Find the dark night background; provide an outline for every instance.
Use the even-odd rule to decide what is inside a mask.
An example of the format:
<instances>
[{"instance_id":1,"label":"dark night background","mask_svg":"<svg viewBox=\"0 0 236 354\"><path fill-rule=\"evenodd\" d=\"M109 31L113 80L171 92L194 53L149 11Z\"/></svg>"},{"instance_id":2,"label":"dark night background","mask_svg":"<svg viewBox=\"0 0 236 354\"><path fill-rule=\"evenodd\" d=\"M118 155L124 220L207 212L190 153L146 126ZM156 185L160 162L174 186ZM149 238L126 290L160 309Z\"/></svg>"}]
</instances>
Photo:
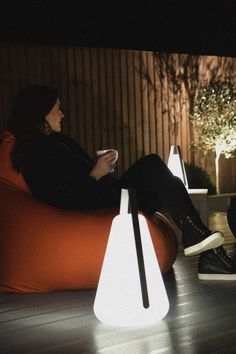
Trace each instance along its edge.
<instances>
[{"instance_id":1,"label":"dark night background","mask_svg":"<svg viewBox=\"0 0 236 354\"><path fill-rule=\"evenodd\" d=\"M43 0L19 1L9 1L5 3L1 1L0 10L0 41L18 43L47 43L87 47L96 47L145 50L164 52L234 56L236 55L236 32L235 28L236 14L236 0L226 1L167 1L148 1L141 3L130 1L70 1L61 0L60 2Z\"/></svg>"}]
</instances>

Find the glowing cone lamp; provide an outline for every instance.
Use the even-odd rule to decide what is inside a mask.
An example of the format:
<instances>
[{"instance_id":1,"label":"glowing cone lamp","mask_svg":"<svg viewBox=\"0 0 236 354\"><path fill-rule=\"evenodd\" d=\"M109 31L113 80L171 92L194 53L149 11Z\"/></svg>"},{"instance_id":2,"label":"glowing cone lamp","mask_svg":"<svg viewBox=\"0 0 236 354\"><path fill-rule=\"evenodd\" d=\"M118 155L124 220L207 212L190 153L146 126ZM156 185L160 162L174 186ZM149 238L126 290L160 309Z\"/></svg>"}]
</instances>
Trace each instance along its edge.
<instances>
[{"instance_id":1,"label":"glowing cone lamp","mask_svg":"<svg viewBox=\"0 0 236 354\"><path fill-rule=\"evenodd\" d=\"M188 183L185 169L184 162L182 158L181 150L179 145L172 145L170 148L170 150L168 162L167 166L175 176L179 177L182 181L187 189L188 189Z\"/></svg>"},{"instance_id":2,"label":"glowing cone lamp","mask_svg":"<svg viewBox=\"0 0 236 354\"><path fill-rule=\"evenodd\" d=\"M145 217L138 214L137 209L133 204L135 196L133 191L122 190L120 213L113 219L100 277L94 303L94 312L96 317L102 322L108 325L121 326L142 326L155 324L161 320L167 313L169 309L169 303L162 276L152 242L151 237ZM129 196L131 203L131 209L132 213L128 213L128 206Z\"/></svg>"}]
</instances>

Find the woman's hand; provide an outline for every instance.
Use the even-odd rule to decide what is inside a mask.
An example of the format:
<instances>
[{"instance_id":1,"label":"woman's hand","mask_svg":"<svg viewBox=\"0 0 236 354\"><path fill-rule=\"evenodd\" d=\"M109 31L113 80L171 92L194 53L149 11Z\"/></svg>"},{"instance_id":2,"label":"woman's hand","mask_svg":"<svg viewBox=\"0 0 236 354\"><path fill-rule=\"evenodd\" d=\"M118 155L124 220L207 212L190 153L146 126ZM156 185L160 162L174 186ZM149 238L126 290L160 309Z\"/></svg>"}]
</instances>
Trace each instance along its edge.
<instances>
[{"instance_id":1,"label":"woman's hand","mask_svg":"<svg viewBox=\"0 0 236 354\"><path fill-rule=\"evenodd\" d=\"M110 173L114 166L114 162L116 158L116 151L108 151L99 157L96 164L92 170L91 169L90 176L91 176L98 180L102 177Z\"/></svg>"}]
</instances>

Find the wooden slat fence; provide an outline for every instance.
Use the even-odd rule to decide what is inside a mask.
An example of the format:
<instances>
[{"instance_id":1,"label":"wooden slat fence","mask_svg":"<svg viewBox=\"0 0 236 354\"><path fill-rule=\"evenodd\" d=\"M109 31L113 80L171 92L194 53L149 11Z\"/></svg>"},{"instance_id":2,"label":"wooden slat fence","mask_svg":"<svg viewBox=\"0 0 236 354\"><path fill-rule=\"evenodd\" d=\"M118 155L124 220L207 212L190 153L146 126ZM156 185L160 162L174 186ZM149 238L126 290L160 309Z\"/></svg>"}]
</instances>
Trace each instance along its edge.
<instances>
[{"instance_id":1,"label":"wooden slat fence","mask_svg":"<svg viewBox=\"0 0 236 354\"><path fill-rule=\"evenodd\" d=\"M182 54L159 53L143 51L108 49L86 48L52 45L0 44L0 128L5 126L12 98L18 89L30 83L39 83L55 86L59 89L60 97L65 115L63 130L78 140L88 151L92 157L95 151L102 148L113 147L119 150L120 155L116 174L120 175L130 164L145 154L152 153L157 153L167 162L170 146L176 143L181 145L183 157L186 162L193 163L203 168L214 178L214 160L212 155L206 159L202 158L198 152L193 153L190 148L190 143L197 140L197 134L189 124L189 112L192 106L196 91L201 81L216 76L223 77L227 74L236 83L236 58ZM221 158L221 192L236 192L236 168L235 159L226 160Z\"/></svg>"}]
</instances>

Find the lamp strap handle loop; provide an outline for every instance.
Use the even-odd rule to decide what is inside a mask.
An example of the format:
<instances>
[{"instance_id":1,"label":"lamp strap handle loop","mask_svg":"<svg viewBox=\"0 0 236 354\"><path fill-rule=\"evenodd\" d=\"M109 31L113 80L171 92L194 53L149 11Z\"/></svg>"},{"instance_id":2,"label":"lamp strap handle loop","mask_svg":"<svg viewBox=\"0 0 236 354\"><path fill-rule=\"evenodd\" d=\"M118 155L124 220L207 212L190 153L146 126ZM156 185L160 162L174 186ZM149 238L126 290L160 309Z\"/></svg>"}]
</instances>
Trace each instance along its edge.
<instances>
[{"instance_id":1,"label":"lamp strap handle loop","mask_svg":"<svg viewBox=\"0 0 236 354\"><path fill-rule=\"evenodd\" d=\"M130 189L128 190L130 201L130 206L131 210L133 227L134 233L135 242L137 258L139 273L141 290L142 294L143 305L144 309L149 307L149 299L147 286L147 282L145 268L143 251L141 234L138 215L138 209L136 193L134 189Z\"/></svg>"}]
</instances>

